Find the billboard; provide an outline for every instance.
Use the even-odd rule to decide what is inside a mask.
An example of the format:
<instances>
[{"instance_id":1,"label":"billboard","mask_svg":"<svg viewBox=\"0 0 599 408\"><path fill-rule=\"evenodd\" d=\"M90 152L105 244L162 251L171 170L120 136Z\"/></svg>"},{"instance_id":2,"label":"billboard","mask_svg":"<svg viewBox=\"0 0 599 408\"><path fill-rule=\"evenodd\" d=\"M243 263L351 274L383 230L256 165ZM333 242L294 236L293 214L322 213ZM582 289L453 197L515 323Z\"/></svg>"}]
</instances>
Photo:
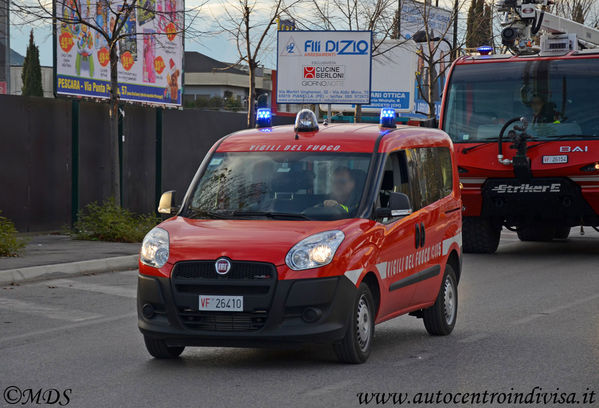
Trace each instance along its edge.
<instances>
[{"instance_id":1,"label":"billboard","mask_svg":"<svg viewBox=\"0 0 599 408\"><path fill-rule=\"evenodd\" d=\"M100 27L102 32L111 33L115 25L123 24L117 46L119 91L121 101L155 104L180 107L182 99L183 50L184 0L139 0L126 21L122 22L118 15L122 10L125 0L54 0L55 11L58 19L55 28L56 93L64 95L95 98L108 98L110 89L110 53L107 41L98 31L88 25ZM77 21L79 14L86 24L68 24L64 21Z\"/></svg>"},{"instance_id":2,"label":"billboard","mask_svg":"<svg viewBox=\"0 0 599 408\"><path fill-rule=\"evenodd\" d=\"M277 49L277 84L276 103L283 104L323 103L342 104L370 104L371 57L372 53L372 31L279 31Z\"/></svg>"},{"instance_id":3,"label":"billboard","mask_svg":"<svg viewBox=\"0 0 599 408\"><path fill-rule=\"evenodd\" d=\"M378 47L377 54L372 59L372 75L370 104L361 106L364 113L377 111L384 107L394 108L398 112L411 112L414 108L414 99L416 87L414 77L417 68L418 56L412 41L402 44L397 40L387 40ZM340 105L332 105L332 111L345 111L352 110ZM328 107L324 106L320 108L326 111Z\"/></svg>"},{"instance_id":4,"label":"billboard","mask_svg":"<svg viewBox=\"0 0 599 408\"><path fill-rule=\"evenodd\" d=\"M425 4L411 0L401 0L401 7L400 33L402 37L408 39L412 37L416 31L424 31L425 25L423 16L426 12L429 30L433 35L451 39L453 35L452 12L453 11L433 6L429 3Z\"/></svg>"}]
</instances>

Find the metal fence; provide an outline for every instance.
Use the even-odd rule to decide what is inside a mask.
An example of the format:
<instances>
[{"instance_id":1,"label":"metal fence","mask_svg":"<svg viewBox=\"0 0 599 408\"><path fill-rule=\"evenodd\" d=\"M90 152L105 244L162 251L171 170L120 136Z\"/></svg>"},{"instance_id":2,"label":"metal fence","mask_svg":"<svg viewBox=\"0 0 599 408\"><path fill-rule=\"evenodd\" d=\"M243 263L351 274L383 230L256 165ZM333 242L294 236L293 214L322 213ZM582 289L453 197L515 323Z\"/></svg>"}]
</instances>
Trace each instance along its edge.
<instances>
[{"instance_id":1,"label":"metal fence","mask_svg":"<svg viewBox=\"0 0 599 408\"><path fill-rule=\"evenodd\" d=\"M71 223L73 212L93 201L101 201L110 195L110 155L108 135L108 108L106 104L55 99L0 95L0 109L4 124L0 134L0 210L3 215L13 220L20 232L56 230ZM122 192L123 206L135 212L146 213L155 211L157 198L162 190L177 190L182 196L206 153L216 140L227 134L245 127L246 113L198 110L162 110L125 104L122 122ZM274 117L275 124L291 123L291 117ZM78 163L77 169L73 170L73 163Z\"/></svg>"}]
</instances>

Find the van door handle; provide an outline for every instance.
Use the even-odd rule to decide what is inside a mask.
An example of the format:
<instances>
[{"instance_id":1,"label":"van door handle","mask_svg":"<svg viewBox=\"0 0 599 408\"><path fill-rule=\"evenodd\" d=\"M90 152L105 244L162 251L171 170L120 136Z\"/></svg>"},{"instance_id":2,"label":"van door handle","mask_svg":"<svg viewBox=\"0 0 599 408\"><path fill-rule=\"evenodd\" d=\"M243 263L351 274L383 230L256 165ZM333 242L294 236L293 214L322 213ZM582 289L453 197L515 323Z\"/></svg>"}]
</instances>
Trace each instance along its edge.
<instances>
[{"instance_id":1,"label":"van door handle","mask_svg":"<svg viewBox=\"0 0 599 408\"><path fill-rule=\"evenodd\" d=\"M420 226L419 224L415 224L415 245L416 249L419 248L420 243L421 239Z\"/></svg>"},{"instance_id":2,"label":"van door handle","mask_svg":"<svg viewBox=\"0 0 599 408\"><path fill-rule=\"evenodd\" d=\"M423 223L421 223L420 226L420 247L424 247L425 243L426 234L425 232L425 228Z\"/></svg>"}]
</instances>

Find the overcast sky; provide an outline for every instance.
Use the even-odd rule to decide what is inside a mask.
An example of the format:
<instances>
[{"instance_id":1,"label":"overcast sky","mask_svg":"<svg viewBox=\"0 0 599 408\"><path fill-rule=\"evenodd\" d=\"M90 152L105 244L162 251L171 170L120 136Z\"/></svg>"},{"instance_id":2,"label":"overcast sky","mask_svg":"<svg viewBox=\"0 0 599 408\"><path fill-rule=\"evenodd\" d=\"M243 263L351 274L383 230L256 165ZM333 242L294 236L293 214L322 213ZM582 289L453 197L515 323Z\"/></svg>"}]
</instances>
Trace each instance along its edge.
<instances>
[{"instance_id":1,"label":"overcast sky","mask_svg":"<svg viewBox=\"0 0 599 408\"><path fill-rule=\"evenodd\" d=\"M26 52L30 29L34 29L35 41L39 48L41 66L52 66L52 52L53 46L50 22L44 22L33 26L11 25L11 48L24 56ZM235 44L224 34L211 34L213 35L197 38L186 38L185 47L186 51L197 51L221 61L230 62L237 62L238 56ZM201 8L202 19L198 24L200 29L204 31L216 32L215 19L224 18L224 10L226 2L232 0L211 0ZM271 40L270 48L266 50L261 59L261 63L270 68L274 68L276 61L275 54L271 50L274 45ZM257 0L256 8L259 13L262 8L267 9L269 2ZM186 8L193 7L203 0L185 0ZM450 6L453 0L440 0L440 6ZM460 0L460 2L468 2L471 0Z\"/></svg>"}]
</instances>

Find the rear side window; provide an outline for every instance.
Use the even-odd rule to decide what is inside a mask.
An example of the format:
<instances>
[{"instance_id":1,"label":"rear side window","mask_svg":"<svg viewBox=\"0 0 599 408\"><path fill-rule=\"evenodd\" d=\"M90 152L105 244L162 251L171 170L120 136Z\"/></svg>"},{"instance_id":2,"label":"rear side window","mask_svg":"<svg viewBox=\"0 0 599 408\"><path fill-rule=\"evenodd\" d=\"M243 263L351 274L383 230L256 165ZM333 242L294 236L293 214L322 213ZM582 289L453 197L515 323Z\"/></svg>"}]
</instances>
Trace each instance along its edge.
<instances>
[{"instance_id":1,"label":"rear side window","mask_svg":"<svg viewBox=\"0 0 599 408\"><path fill-rule=\"evenodd\" d=\"M446 147L424 147L420 148L408 149L405 151L407 162L408 175L410 187L410 193L409 195L414 211L418 210L439 200L451 194L453 187L453 179L450 149Z\"/></svg>"}]
</instances>

